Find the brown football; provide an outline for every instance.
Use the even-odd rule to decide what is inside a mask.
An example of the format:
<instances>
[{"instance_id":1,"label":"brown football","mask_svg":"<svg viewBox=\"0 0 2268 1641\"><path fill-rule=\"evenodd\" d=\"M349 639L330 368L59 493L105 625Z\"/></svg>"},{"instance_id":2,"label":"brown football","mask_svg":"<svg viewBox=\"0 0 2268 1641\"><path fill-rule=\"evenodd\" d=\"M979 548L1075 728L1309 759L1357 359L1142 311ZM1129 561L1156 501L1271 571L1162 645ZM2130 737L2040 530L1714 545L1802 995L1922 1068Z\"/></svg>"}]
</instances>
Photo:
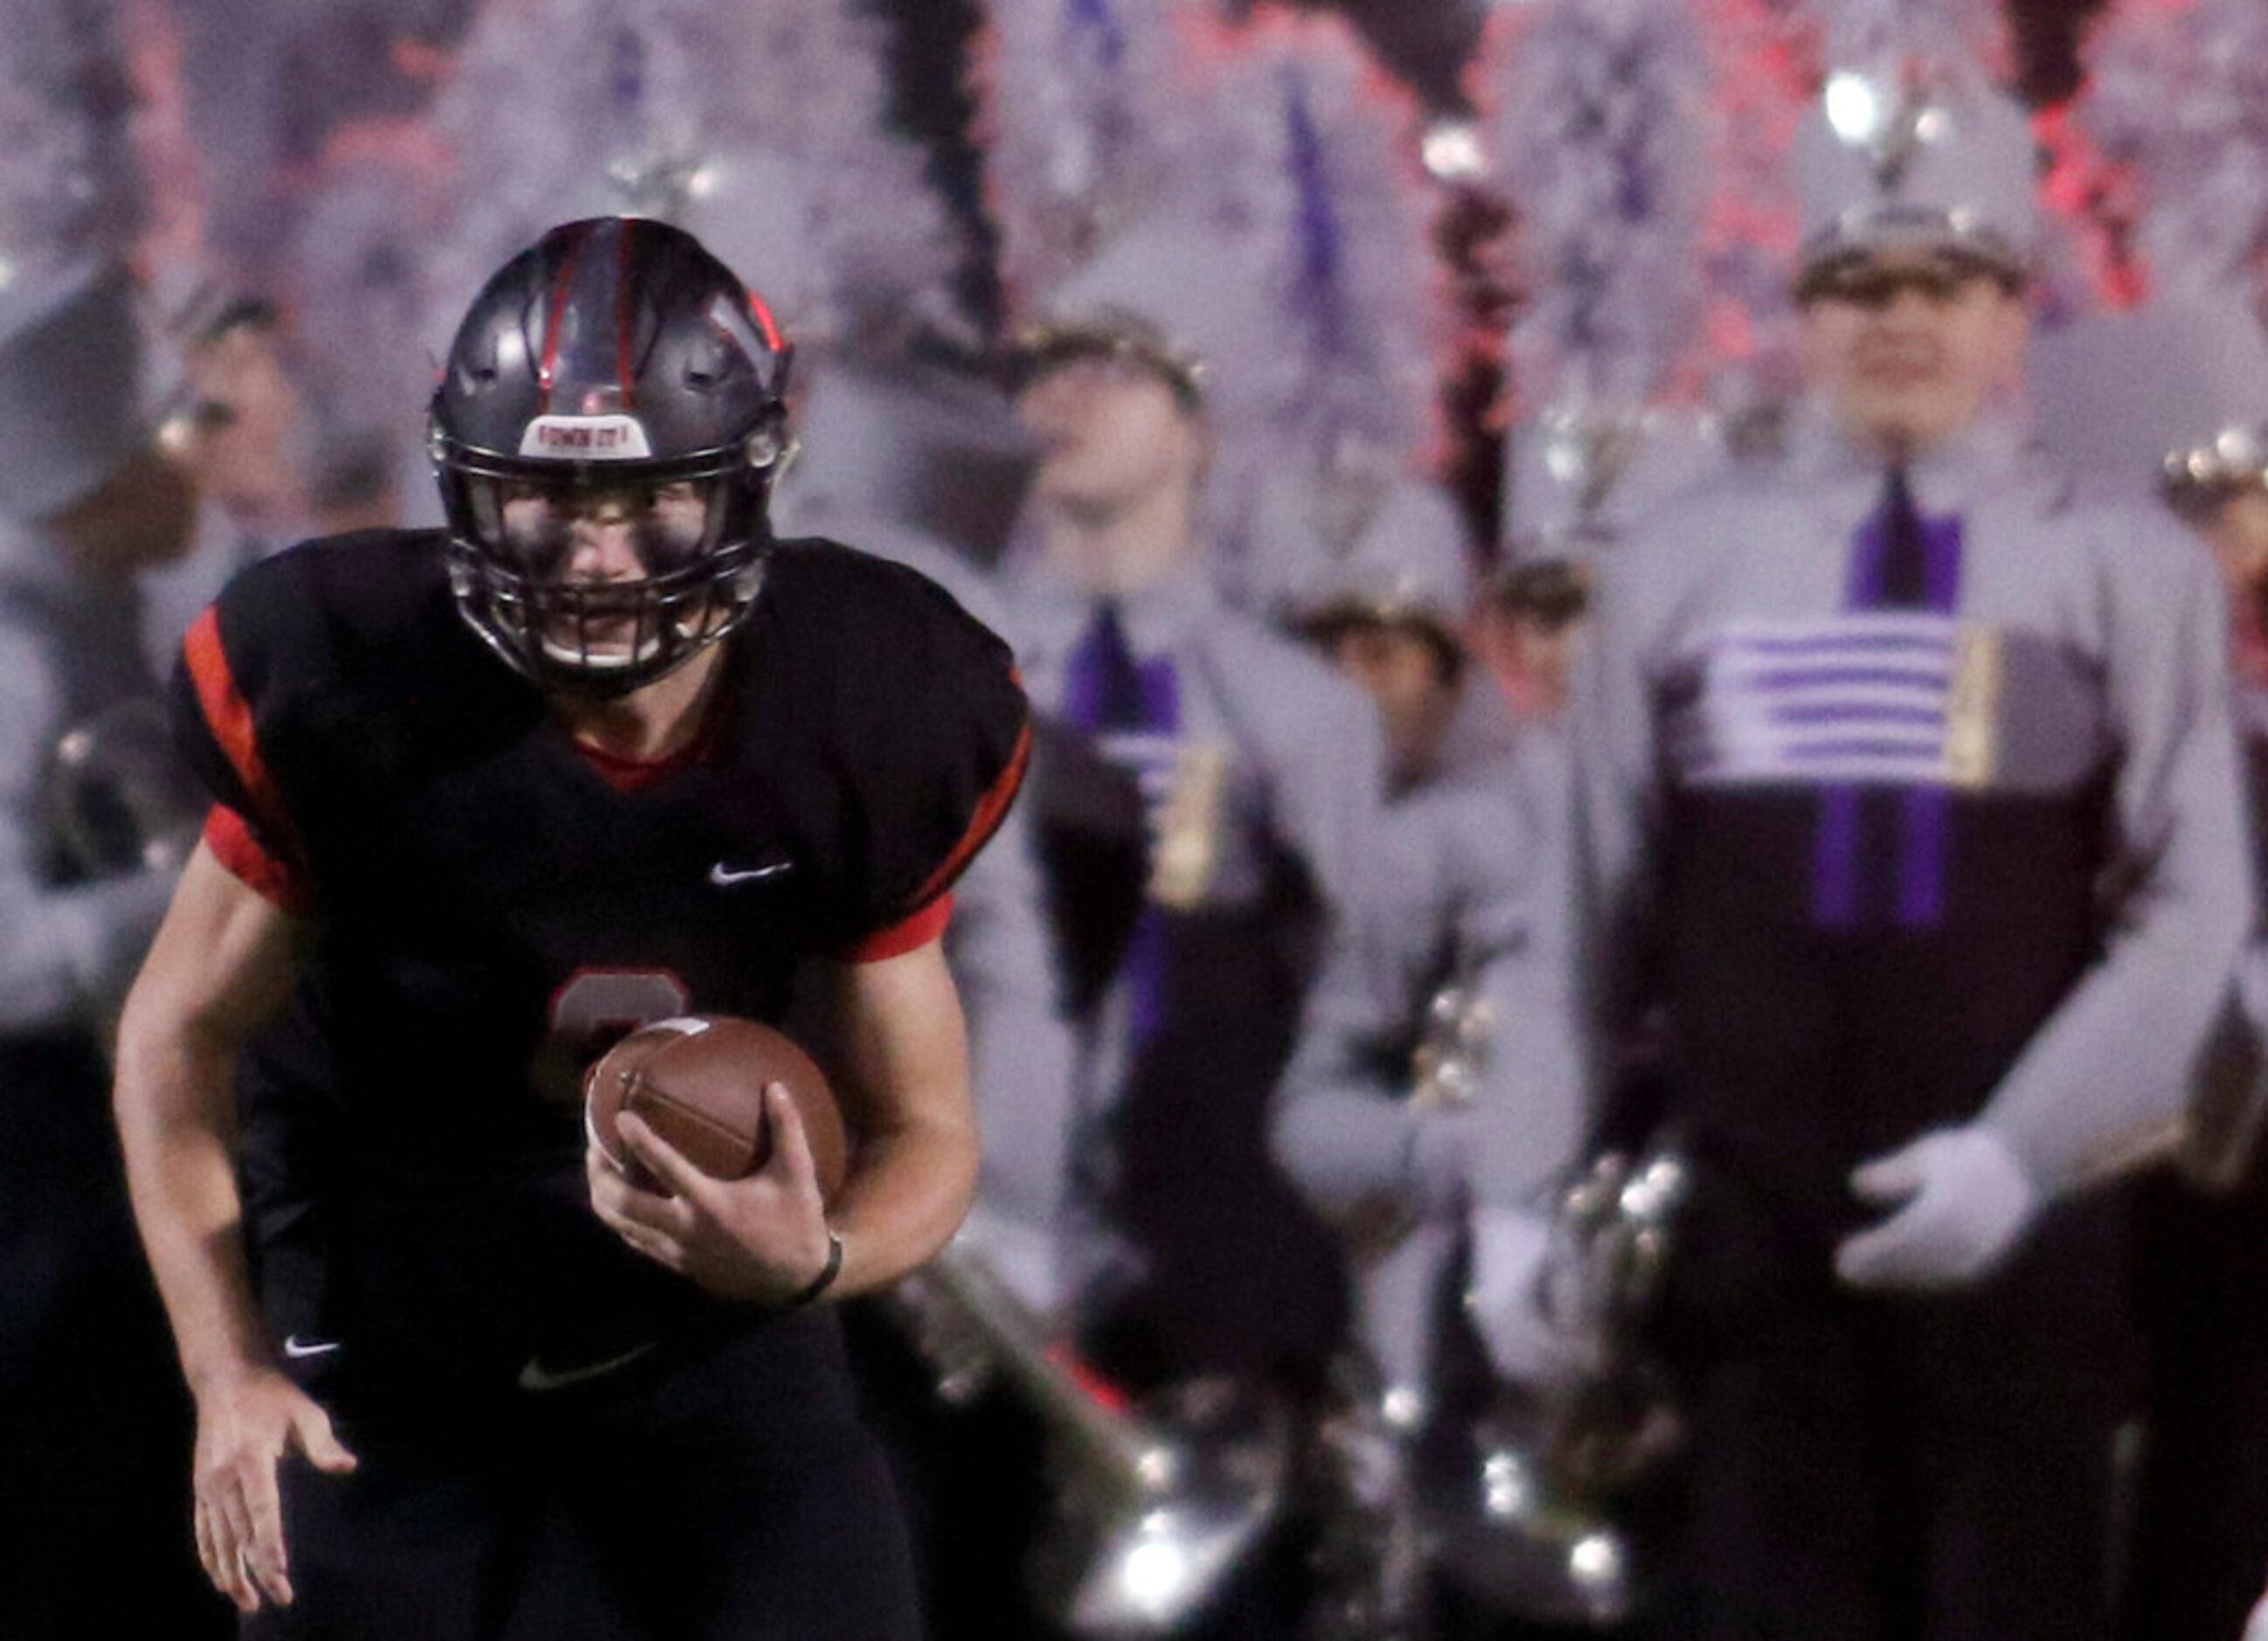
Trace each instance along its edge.
<instances>
[{"instance_id":1,"label":"brown football","mask_svg":"<svg viewBox=\"0 0 2268 1641\"><path fill-rule=\"evenodd\" d=\"M822 1196L832 1201L847 1171L848 1139L838 1107L821 1071L792 1040L768 1025L726 1016L688 1016L656 1022L629 1035L591 1067L585 1078L586 1128L593 1143L637 1181L651 1189L656 1185L622 1143L616 1124L622 1113L631 1111L704 1174L722 1181L742 1178L765 1166L773 1141L762 1093L770 1082L784 1084L803 1122Z\"/></svg>"}]
</instances>

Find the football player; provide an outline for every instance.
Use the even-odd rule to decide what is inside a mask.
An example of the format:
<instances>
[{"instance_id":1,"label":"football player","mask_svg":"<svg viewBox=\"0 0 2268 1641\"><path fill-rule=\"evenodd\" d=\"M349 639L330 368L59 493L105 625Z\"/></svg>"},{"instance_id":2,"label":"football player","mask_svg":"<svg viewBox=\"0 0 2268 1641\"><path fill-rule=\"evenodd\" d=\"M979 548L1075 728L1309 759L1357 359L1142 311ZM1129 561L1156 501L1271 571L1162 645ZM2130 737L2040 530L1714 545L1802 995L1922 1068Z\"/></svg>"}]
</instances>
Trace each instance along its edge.
<instances>
[{"instance_id":1,"label":"football player","mask_svg":"<svg viewBox=\"0 0 2268 1641\"><path fill-rule=\"evenodd\" d=\"M174 685L180 739L217 805L126 1012L116 1097L137 1212L198 1409L195 1523L206 1569L261 1635L644 1634L873 1637L915 1632L906 1549L882 1463L855 1409L828 1299L887 1284L939 1247L967 1208L978 1160L960 1010L939 949L954 880L1004 815L1024 768L1027 708L1003 644L920 576L827 541L774 540L766 506L789 443L783 395L790 351L765 305L688 234L656 222L602 217L556 228L495 275L463 320L432 403L431 446L449 519L446 531L375 531L311 542L248 570L191 630ZM757 1175L712 1182L636 1123L624 1134L666 1192L642 1190L584 1144L580 1071L629 1027L696 1011L778 1019L799 969L817 964L836 1007L839 1090L859 1140L848 1183L823 1205L792 1105L769 1092L781 1139ZM252 1109L261 1191L239 1193L232 1076L249 1036L292 989L312 1045L299 1081Z\"/></svg>"}]
</instances>

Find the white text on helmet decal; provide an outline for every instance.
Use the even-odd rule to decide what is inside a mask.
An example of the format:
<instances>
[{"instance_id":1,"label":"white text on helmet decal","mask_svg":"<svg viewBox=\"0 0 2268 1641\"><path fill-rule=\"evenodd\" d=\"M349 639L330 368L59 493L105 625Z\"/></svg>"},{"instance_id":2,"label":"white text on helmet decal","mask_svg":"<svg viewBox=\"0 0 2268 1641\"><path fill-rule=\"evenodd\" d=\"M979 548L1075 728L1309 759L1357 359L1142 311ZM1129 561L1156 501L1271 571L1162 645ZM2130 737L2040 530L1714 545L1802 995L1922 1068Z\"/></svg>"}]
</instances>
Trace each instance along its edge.
<instances>
[{"instance_id":1,"label":"white text on helmet decal","mask_svg":"<svg viewBox=\"0 0 2268 1641\"><path fill-rule=\"evenodd\" d=\"M588 460L636 460L651 459L651 449L641 423L633 416L620 414L594 416L542 416L529 422L518 454L531 458Z\"/></svg>"}]
</instances>

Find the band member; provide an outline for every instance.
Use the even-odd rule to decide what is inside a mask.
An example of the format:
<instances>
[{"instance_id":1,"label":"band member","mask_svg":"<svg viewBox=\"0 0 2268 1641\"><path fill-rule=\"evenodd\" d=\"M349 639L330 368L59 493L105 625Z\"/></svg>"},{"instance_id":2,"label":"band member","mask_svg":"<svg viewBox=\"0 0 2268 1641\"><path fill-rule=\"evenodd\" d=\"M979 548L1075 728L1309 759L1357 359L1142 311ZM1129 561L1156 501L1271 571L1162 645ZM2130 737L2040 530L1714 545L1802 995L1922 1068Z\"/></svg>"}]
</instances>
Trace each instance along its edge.
<instances>
[{"instance_id":1,"label":"band member","mask_svg":"<svg viewBox=\"0 0 2268 1641\"><path fill-rule=\"evenodd\" d=\"M1074 1087L1076 1159L1069 1206L1130 1247L1140 1270L1099 1314L1116 1311L1117 1366L1138 1380L1320 1359L1334 1327L1328 1245L1268 1162L1263 1135L1265 1100L1280 1072L1326 912L1357 879L1375 814L1384 766L1375 716L1366 701L1292 644L1225 606L1211 580L1197 510L1209 442L1201 361L1136 305L1174 286L1172 241L1130 240L1023 341L1016 408L1042 454L1031 498L1030 540L1008 571L1009 622L1035 705L1063 731L1043 741L1033 813L1057 909L1058 958L1080 1048Z\"/></svg>"},{"instance_id":2,"label":"band member","mask_svg":"<svg viewBox=\"0 0 2268 1641\"><path fill-rule=\"evenodd\" d=\"M1373 541L1309 590L1300 627L1377 700L1395 781L1366 877L1362 916L1348 928L1306 1014L1300 1047L1272 1116L1273 1143L1287 1170L1345 1235L1388 1228L1395 1242L1413 1221L1458 1226L1491 1156L1501 1165L1526 1152L1556 1161L1574 1146L1573 1134L1548 1135L1537 1144L1498 1144L1518 1119L1518 1103L1488 1098L1520 1078L1521 1032L1502 1012L1520 1012L1517 959L1544 955L1530 946L1567 889L1563 869L1545 866L1557 755L1541 744L1516 756L1508 740L1448 737L1462 715L1503 716L1502 703L1484 681L1476 685L1463 640L1469 578L1455 542ZM1480 1083L1413 1098L1414 1057L1426 1051L1426 1011L1447 990L1469 996L1478 1031L1463 1074ZM1423 1345L1366 1339L1393 1384L1421 1389ZM1569 1068L1530 1068L1549 1089L1565 1086ZM1499 1181L1515 1200L1535 1180Z\"/></svg>"},{"instance_id":3,"label":"band member","mask_svg":"<svg viewBox=\"0 0 2268 1641\"><path fill-rule=\"evenodd\" d=\"M220 1634L227 1609L200 1587L176 1487L188 1458L189 1410L166 1368L163 1320L136 1249L106 1100L107 1035L119 1003L158 926L180 865L160 804L122 803L129 790L168 798L178 786L157 708L160 690L139 646L144 574L178 560L192 541L195 488L157 448L138 393L149 372L129 280L121 269L78 262L25 269L0 300L0 1094L9 1111L5 1179L0 1179L0 1247L11 1296L0 1325L0 1379L15 1485L0 1517L11 1546L0 1569L0 1630L11 1634Z\"/></svg>"},{"instance_id":4,"label":"band member","mask_svg":"<svg viewBox=\"0 0 2268 1641\"><path fill-rule=\"evenodd\" d=\"M1572 1065L1534 1059L1564 1042L1528 1025L1566 1012L1565 902L1565 757L1553 741L1513 737L1505 701L1465 648L1470 583L1462 542L1452 537L1373 536L1306 591L1298 625L1378 703L1395 780L1363 884L1363 915L1336 942L1304 1015L1297 1049L1271 1113L1271 1143L1280 1165L1344 1241L1352 1277L1354 1354L1330 1423L1344 1517L1324 1559L1333 1581L1323 1593L1356 1627L1418 1624L1428 1597L1423 1563L1403 1549L1426 1542L1415 1507L1418 1444L1477 1363L1445 1292L1462 1262L1469 1218L1530 1201L1544 1181L1526 1168L1566 1157L1580 1137L1548 1126L1569 1119Z\"/></svg>"},{"instance_id":5,"label":"band member","mask_svg":"<svg viewBox=\"0 0 2268 1641\"><path fill-rule=\"evenodd\" d=\"M906 1548L884 1466L851 1395L828 1300L891 1282L940 1246L964 1211L977 1164L958 1004L939 951L954 880L999 821L1022 774L1027 712L1004 645L919 576L827 541L776 541L765 509L784 451L787 346L762 303L686 233L652 221L605 217L556 228L490 278L461 324L432 405L433 444L449 528L330 537L254 565L190 631L174 688L180 737L217 805L125 1013L115 1100L139 1218L198 1410L195 1520L206 1571L263 1635L474 1635L909 1636L917 1626ZM836 1084L860 1141L847 1184L823 1206L792 1103L772 1093L773 1158L746 1181L710 1181L637 1125L624 1132L666 1194L638 1186L583 1140L580 1071L625 1027L699 1011L777 1019L808 965L839 1013ZM260 1190L239 1192L231 1077L248 1034L295 986L320 1049L313 1078L255 1107L243 1144L265 1160Z\"/></svg>"},{"instance_id":6,"label":"band member","mask_svg":"<svg viewBox=\"0 0 2268 1641\"><path fill-rule=\"evenodd\" d=\"M1376 720L1366 703L1292 642L1230 609L1214 587L1198 506L1210 436L1199 360L1144 313L1188 313L1172 242L1143 234L1100 263L1012 356L1014 408L1038 460L1024 527L1000 575L1007 628L1042 724L1025 813L1042 863L1057 997L1072 1029L1073 1059L1064 1098L987 1110L987 1161L1051 1244L1035 1252L1057 1276L1057 1324L1076 1345L1082 1370L1138 1398L1212 1373L1243 1382L1316 1380L1342 1321L1333 1246L1268 1159L1263 1127L1329 909L1368 838L1383 769ZM940 1468L929 1504L943 1532L939 1631L1013 1635L1049 1632L1024 1591L1034 1527L1049 1505L1043 1437L1027 1411L996 1402L977 1410L995 1465L982 1483ZM1295 1555L1269 1554L1207 1574L1205 1635L1292 1634L1303 1582ZM1022 1472L1030 1485L1005 1490L999 1477Z\"/></svg>"},{"instance_id":7,"label":"band member","mask_svg":"<svg viewBox=\"0 0 2268 1641\"><path fill-rule=\"evenodd\" d=\"M1813 119L1797 152L1807 223L1796 284L1810 404L1782 462L1681 500L1602 566L1576 710L1585 984L1594 1041L1623 1041L1637 1012L1659 1006L1668 1027L1668 1112L1698 1172L1668 1319L1690 1406L1691 1503L1674 1634L2077 1637L2108 1634L2111 1441L2131 1357L2118 1195L2099 1188L2178 1125L2192 1064L2250 913L2250 876L2228 705L2223 598L2209 563L2161 514L2084 503L2021 459L2014 416L2026 340L2032 149L2021 114L1974 82L1923 71ZM1510 1333L1549 1331L1518 1247L1498 1252Z\"/></svg>"}]
</instances>

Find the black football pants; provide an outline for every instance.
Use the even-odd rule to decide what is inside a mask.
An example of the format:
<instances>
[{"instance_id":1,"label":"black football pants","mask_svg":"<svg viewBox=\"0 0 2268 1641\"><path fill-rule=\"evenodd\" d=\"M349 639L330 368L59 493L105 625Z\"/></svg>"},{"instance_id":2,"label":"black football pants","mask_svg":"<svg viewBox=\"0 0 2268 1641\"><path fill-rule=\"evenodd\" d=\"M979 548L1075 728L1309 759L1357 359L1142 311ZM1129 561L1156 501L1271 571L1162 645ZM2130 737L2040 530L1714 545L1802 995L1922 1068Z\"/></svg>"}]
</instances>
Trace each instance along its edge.
<instances>
[{"instance_id":1,"label":"black football pants","mask_svg":"<svg viewBox=\"0 0 2268 1641\"><path fill-rule=\"evenodd\" d=\"M882 1454L860 1418L832 1317L819 1313L776 1321L693 1355L640 1362L589 1382L544 1392L493 1391L472 1398L342 1383L330 1399L342 1436L361 1461L352 1475L330 1477L293 1462L283 1475L286 1534L296 1603L245 1622L247 1641L894 1641L919 1632L906 1535Z\"/></svg>"}]
</instances>

